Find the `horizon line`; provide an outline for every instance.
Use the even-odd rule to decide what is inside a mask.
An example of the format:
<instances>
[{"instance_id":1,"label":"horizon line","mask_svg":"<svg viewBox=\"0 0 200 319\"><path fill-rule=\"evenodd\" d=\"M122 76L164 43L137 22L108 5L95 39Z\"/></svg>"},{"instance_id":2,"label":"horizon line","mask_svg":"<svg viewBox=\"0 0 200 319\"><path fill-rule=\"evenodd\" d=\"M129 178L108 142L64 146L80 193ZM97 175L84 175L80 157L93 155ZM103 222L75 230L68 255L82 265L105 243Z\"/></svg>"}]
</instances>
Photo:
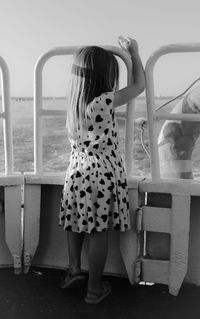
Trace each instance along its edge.
<instances>
[{"instance_id":1,"label":"horizon line","mask_svg":"<svg viewBox=\"0 0 200 319\"><path fill-rule=\"evenodd\" d=\"M33 96L11 96L10 99L13 100L34 100ZM64 96L43 96L43 99L65 99L68 97ZM169 99L174 97L175 96L165 95L156 95L155 98L162 99L169 98ZM143 99L147 98L143 95L139 96L134 99ZM2 100L2 95L0 95L0 100Z\"/></svg>"}]
</instances>

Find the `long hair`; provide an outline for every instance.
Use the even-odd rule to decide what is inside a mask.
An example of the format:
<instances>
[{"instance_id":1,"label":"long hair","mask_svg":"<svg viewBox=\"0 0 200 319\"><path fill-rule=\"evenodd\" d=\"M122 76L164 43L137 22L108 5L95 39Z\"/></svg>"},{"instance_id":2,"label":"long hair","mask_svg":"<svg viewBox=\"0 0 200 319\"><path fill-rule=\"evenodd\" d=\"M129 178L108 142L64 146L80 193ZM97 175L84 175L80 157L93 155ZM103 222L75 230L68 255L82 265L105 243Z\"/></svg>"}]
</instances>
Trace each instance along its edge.
<instances>
[{"instance_id":1,"label":"long hair","mask_svg":"<svg viewBox=\"0 0 200 319\"><path fill-rule=\"evenodd\" d=\"M96 46L88 46L80 49L74 57L74 61L72 65L72 73L71 84L70 101L67 116L67 125L69 136L75 138L78 133L82 136L83 129L87 122L88 113L87 110L88 105L97 97L104 93L118 89L119 73L119 66L116 57L111 52Z\"/></svg>"}]
</instances>

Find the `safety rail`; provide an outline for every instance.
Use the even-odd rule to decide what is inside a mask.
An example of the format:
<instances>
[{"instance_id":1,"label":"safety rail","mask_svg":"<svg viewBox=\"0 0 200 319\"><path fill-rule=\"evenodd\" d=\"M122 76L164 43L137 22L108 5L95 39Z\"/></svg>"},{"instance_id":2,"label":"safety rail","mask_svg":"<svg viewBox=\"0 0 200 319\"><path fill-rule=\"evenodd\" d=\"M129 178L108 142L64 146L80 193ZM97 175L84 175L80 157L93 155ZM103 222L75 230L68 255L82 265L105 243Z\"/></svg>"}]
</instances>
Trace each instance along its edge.
<instances>
[{"instance_id":1,"label":"safety rail","mask_svg":"<svg viewBox=\"0 0 200 319\"><path fill-rule=\"evenodd\" d=\"M200 43L190 43L186 44L173 44L164 46L155 51L149 58L147 61L145 69L146 81L146 92L147 110L149 133L150 159L151 157L151 168L152 180L160 180L160 167L159 158L157 137L155 121L166 119L167 120L196 121L200 121L200 115L194 114L177 114L172 113L168 114L160 112L158 113L153 110L155 104L154 83L154 79L153 75L154 67L159 58L164 55L173 53L200 52Z\"/></svg>"},{"instance_id":2,"label":"safety rail","mask_svg":"<svg viewBox=\"0 0 200 319\"><path fill-rule=\"evenodd\" d=\"M21 188L24 182L23 175L19 174L13 172L13 142L11 118L10 101L10 87L9 70L7 64L1 56L0 59L1 79L2 85L2 110L0 113L0 117L3 121L3 130L5 165L5 172L0 174L0 204L1 208L0 213L0 227L1 231L0 238L0 267L10 266L14 266L15 274L20 274L22 266L21 262L22 252L22 235L21 220L22 216L21 207L22 200L21 196L22 190Z\"/></svg>"},{"instance_id":3,"label":"safety rail","mask_svg":"<svg viewBox=\"0 0 200 319\"><path fill-rule=\"evenodd\" d=\"M105 271L110 274L128 275L131 284L143 281L168 284L170 292L176 296L185 277L190 282L200 284L200 256L198 249L200 240L199 231L200 220L198 212L200 199L199 184L189 180L183 182L179 180L168 181L164 180L156 181L130 176L132 157L133 140L134 136L133 129L134 101L128 105L126 116L120 112L120 116L126 118L126 152L125 157L128 180L132 230L122 233L109 231L109 249ZM26 274L31 266L38 266L65 269L69 264L69 260L67 250L63 249L63 243L66 243L66 233L61 231L58 226L58 217L56 213L60 208L60 201L64 180L64 174L43 174L42 155L42 118L46 116L65 116L66 112L62 110L55 110L43 109L42 90L42 71L45 63L51 56L73 54L79 47L65 47L53 49L42 55L35 66L34 103L34 142L35 170L33 174L24 173L24 204L23 247L23 270ZM128 80L129 82L131 63L128 56L118 48L107 47L124 60L128 70ZM87 256L87 242L85 240L82 257L82 269L88 271ZM150 127L150 133L153 126L153 121L157 120L156 116L160 117L160 113L153 114L153 110L149 109L152 120ZM196 121L196 116L181 115L177 118L186 119L191 118ZM154 91L149 90L147 96L154 99ZM169 114L167 118L171 117L176 118L177 114L173 115ZM150 155L154 155L152 149ZM144 244L147 246L144 252ZM145 239L144 233L148 234ZM163 244L158 247L157 243ZM8 199L13 197L7 195ZM13 206L10 212L14 211ZM189 260L189 267L186 266ZM153 174L153 178L158 177Z\"/></svg>"},{"instance_id":4,"label":"safety rail","mask_svg":"<svg viewBox=\"0 0 200 319\"><path fill-rule=\"evenodd\" d=\"M9 72L7 64L4 59L0 56L1 82L2 80L2 112L0 112L0 116L3 120L3 134L4 140L5 168L5 174L11 174L13 171L13 152L12 131L11 121L10 106L10 81Z\"/></svg>"},{"instance_id":5,"label":"safety rail","mask_svg":"<svg viewBox=\"0 0 200 319\"><path fill-rule=\"evenodd\" d=\"M43 171L43 158L42 135L42 118L46 116L65 116L66 112L63 110L54 110L43 109L43 95L42 78L42 74L43 68L45 64L51 57L63 55L73 55L81 47L77 46L71 46L67 47L61 47L55 48L47 52L40 56L35 66L34 75L34 174L41 174ZM127 174L130 175L132 170L132 159L134 136L134 127L133 123L134 107L134 102L132 99L127 105L127 112L125 117L126 121L125 146L125 163ZM130 83L131 77L131 72L132 66L130 58L126 52L117 47L111 46L104 46L104 48L113 52L117 56L121 58L125 64L127 69L127 82Z\"/></svg>"}]
</instances>

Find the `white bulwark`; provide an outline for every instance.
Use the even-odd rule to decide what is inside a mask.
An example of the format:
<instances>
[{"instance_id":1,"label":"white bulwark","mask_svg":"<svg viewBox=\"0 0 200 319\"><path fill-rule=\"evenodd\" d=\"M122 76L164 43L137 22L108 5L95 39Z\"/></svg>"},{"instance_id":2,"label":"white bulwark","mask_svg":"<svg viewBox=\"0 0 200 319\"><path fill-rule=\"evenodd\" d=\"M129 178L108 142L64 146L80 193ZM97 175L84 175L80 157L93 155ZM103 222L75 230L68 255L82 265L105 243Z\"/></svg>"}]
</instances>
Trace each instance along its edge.
<instances>
[{"instance_id":1,"label":"white bulwark","mask_svg":"<svg viewBox=\"0 0 200 319\"><path fill-rule=\"evenodd\" d=\"M159 158L159 150L156 127L157 121L161 119L199 122L200 118L199 114L159 113L154 112L154 92L153 69L156 62L162 55L170 53L193 52L200 52L200 44L182 44L162 47L151 55L146 64L146 93L151 164L152 171L151 178L139 178L132 175L132 164L134 132L134 100L127 105L126 112L125 162L128 181L132 229L122 234L113 231L109 232L109 249L107 262L105 268L105 273L128 277L131 284L146 282L160 283L168 285L170 294L177 295L183 282L200 285L200 255L199 251L200 237L200 216L199 212L200 202L200 182L191 179L173 178L167 175L163 176ZM51 50L42 55L37 61L34 74L34 173L27 172L23 175L13 172L12 130L10 108L10 88L7 64L0 58L0 66L2 71L3 93L3 110L0 116L4 122L5 173L0 174L0 267L13 266L17 274L22 270L26 274L32 265L36 266L56 268L64 268L68 267L67 237L65 232L58 227L58 217L61 196L65 175L53 172L48 174L43 172L43 147L42 142L43 116L65 116L65 112L58 110L43 110L42 74L45 63L53 56L66 55L72 55L79 47L59 47ZM127 67L127 82L130 80L131 61L123 51L115 47L106 47L122 59ZM87 256L87 239L86 237L82 256L83 270L88 271Z\"/></svg>"}]
</instances>

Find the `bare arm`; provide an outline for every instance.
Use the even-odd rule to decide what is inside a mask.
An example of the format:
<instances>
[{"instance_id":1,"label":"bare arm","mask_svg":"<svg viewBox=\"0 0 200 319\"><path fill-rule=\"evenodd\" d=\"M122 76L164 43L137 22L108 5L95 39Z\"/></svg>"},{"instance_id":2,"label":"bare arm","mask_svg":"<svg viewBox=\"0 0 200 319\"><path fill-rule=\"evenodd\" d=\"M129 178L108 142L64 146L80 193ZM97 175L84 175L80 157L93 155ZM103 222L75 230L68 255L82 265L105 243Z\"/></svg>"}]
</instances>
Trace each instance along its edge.
<instances>
[{"instance_id":1,"label":"bare arm","mask_svg":"<svg viewBox=\"0 0 200 319\"><path fill-rule=\"evenodd\" d=\"M127 103L131 100L136 97L144 91L145 85L145 79L143 66L138 51L138 46L136 41L130 38L129 37L129 41L124 45L121 47L129 53L132 61L132 79L130 85L116 92L115 94L113 106L116 107Z\"/></svg>"}]
</instances>

